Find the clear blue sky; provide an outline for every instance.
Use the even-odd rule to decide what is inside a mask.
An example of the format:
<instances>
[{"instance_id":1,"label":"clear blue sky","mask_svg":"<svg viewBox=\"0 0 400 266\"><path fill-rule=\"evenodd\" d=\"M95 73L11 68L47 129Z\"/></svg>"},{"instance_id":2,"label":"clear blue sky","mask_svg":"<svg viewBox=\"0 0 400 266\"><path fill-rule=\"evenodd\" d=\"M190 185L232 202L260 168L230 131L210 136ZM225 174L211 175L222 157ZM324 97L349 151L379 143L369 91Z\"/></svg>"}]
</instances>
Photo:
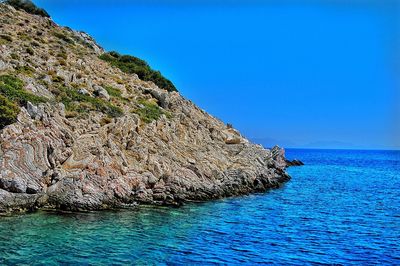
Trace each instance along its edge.
<instances>
[{"instance_id":1,"label":"clear blue sky","mask_svg":"<svg viewBox=\"0 0 400 266\"><path fill-rule=\"evenodd\" d=\"M88 32L106 49L134 55L148 61L150 65L172 80L182 94L213 115L231 123L250 138L268 145L275 143L289 147L386 148L400 148L400 95L399 90L400 58L400 0L367 0L351 1L329 0L266 1L156 0L115 0L111 1L93 0L34 0L36 4L46 9L57 23Z\"/></svg>"}]
</instances>

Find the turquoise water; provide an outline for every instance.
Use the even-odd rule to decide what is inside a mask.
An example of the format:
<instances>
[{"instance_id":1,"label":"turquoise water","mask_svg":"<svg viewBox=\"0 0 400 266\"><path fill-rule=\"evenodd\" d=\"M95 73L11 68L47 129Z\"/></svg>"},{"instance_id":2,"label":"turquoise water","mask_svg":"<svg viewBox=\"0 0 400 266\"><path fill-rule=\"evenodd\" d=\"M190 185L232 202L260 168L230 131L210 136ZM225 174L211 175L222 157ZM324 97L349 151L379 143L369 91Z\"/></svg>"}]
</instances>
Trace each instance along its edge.
<instances>
[{"instance_id":1,"label":"turquoise water","mask_svg":"<svg viewBox=\"0 0 400 266\"><path fill-rule=\"evenodd\" d=\"M330 263L350 265L371 264L387 265L400 264L400 152L380 151L287 150L288 157L302 159L307 166L288 169L293 179L280 189L265 193L198 204L188 204L181 208L165 208L145 207L135 210L64 214L48 212L37 212L32 214L0 217L0 264L82 264L86 265L107 264L212 264L245 264L266 263L289 264L321 264Z\"/></svg>"}]
</instances>

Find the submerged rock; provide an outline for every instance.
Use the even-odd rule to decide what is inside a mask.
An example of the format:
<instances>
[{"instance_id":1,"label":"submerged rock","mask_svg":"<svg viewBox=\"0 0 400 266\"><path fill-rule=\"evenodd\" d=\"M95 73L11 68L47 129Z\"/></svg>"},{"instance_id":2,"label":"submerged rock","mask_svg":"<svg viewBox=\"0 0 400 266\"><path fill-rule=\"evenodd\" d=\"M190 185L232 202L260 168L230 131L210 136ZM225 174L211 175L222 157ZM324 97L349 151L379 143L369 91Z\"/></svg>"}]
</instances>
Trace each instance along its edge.
<instances>
[{"instance_id":1,"label":"submerged rock","mask_svg":"<svg viewBox=\"0 0 400 266\"><path fill-rule=\"evenodd\" d=\"M286 160L287 167L294 166L302 166L305 164L301 161L296 159L291 161L290 160Z\"/></svg>"}]
</instances>

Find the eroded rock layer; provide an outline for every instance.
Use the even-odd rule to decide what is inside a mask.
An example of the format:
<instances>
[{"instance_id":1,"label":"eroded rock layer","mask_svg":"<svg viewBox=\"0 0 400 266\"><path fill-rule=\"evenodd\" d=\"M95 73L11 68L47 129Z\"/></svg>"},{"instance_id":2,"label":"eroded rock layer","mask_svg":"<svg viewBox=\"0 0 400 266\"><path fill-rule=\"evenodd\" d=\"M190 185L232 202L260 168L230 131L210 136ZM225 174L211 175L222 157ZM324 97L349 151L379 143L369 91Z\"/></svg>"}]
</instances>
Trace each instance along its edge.
<instances>
[{"instance_id":1,"label":"eroded rock layer","mask_svg":"<svg viewBox=\"0 0 400 266\"><path fill-rule=\"evenodd\" d=\"M43 207L67 210L91 210L130 206L137 204L163 204L178 205L186 201L199 201L263 191L277 187L290 178L285 171L286 163L283 150L278 147L269 150L251 143L236 130L208 114L183 97L177 92L168 92L159 88L152 83L142 81L135 75L128 75L100 60L98 56L104 52L88 35L57 26L49 19L31 15L0 3L1 25L1 34L11 36L0 45L0 74L16 76L24 82L24 89L36 95L46 97L47 102L36 104L28 103L22 106L16 122L0 130L0 211L29 210ZM88 103L79 102L80 107L88 105L92 99L99 99L95 104L111 103L121 109L123 114L112 117L101 111L85 109L86 113L71 112L71 103L61 100L64 92L59 88L67 88L87 97ZM142 111L148 105L152 108L154 103L159 116L150 118ZM109 94L108 85L121 92L117 96Z\"/></svg>"}]
</instances>

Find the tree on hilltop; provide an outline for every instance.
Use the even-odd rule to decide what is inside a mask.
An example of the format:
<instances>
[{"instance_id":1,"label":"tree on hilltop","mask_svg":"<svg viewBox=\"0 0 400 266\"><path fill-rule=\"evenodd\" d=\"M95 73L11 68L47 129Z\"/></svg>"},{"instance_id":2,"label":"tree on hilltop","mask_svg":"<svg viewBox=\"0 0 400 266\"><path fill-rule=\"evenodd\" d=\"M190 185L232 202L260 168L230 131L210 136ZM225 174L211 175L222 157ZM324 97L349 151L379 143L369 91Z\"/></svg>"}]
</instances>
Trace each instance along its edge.
<instances>
[{"instance_id":1,"label":"tree on hilltop","mask_svg":"<svg viewBox=\"0 0 400 266\"><path fill-rule=\"evenodd\" d=\"M47 17L49 18L50 16L45 10L36 6L32 1L28 0L4 0L0 2L2 2L11 6L18 10L23 10L27 12L28 13L41 16L43 17Z\"/></svg>"}]
</instances>

